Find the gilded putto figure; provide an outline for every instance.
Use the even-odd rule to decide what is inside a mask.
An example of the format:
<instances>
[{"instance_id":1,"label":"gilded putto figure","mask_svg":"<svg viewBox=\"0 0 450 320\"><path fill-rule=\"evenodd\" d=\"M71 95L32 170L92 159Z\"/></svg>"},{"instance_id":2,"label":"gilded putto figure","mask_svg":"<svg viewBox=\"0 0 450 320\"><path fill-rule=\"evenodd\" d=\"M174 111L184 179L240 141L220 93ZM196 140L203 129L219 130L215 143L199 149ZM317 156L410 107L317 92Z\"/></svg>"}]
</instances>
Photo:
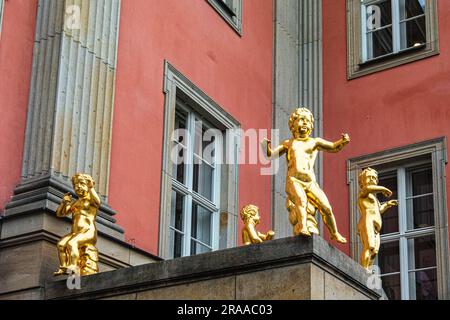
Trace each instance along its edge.
<instances>
[{"instance_id":1,"label":"gilded putto figure","mask_svg":"<svg viewBox=\"0 0 450 320\"><path fill-rule=\"evenodd\" d=\"M357 227L362 244L362 251L360 259L360 263L364 268L369 269L373 264L379 251L380 243L380 235L382 224L382 215L390 208L398 205L398 200L391 200L381 204L377 197L377 193L381 193L388 198L392 196L392 191L387 188L378 185L378 173L375 169L367 168L359 174L358 181L360 189L358 197L358 207L360 214L360 218Z\"/></svg>"},{"instance_id":2,"label":"gilded putto figure","mask_svg":"<svg viewBox=\"0 0 450 320\"><path fill-rule=\"evenodd\" d=\"M261 233L256 230L256 225L259 224L260 220L259 208L257 206L249 204L242 208L241 213L241 217L244 222L244 226L242 232L242 239L244 245L254 244L273 239L275 233L271 230L265 234Z\"/></svg>"},{"instance_id":3,"label":"gilded putto figure","mask_svg":"<svg viewBox=\"0 0 450 320\"><path fill-rule=\"evenodd\" d=\"M58 242L57 247L59 256L60 266L58 271L53 274L57 275L68 274L75 272L81 275L88 275L98 273L98 251L96 247L97 237L97 230L95 221L98 209L100 205L100 198L94 188L95 183L91 176L85 174L77 173L72 178L73 187L78 198L73 200L70 193L65 194L62 201L56 212L57 217L63 217L68 215L72 215L72 228L70 233L65 236Z\"/></svg>"},{"instance_id":4,"label":"gilded putto figure","mask_svg":"<svg viewBox=\"0 0 450 320\"><path fill-rule=\"evenodd\" d=\"M314 215L317 208L320 213L324 222L330 232L331 238L341 243L346 243L347 241L338 231L332 208L325 194L317 183L314 171L314 164L319 151L333 152L337 152L343 149L350 141L348 134L342 134L342 138L336 142L332 142L319 138L314 138L310 136L314 126L314 118L312 113L306 108L298 108L291 114L288 124L292 134L291 138L283 141L280 145L273 149L271 147L271 142L267 139L263 141L263 146L266 150L268 158L273 158L285 154L287 162L286 191L287 196L286 207L289 213L289 218L292 225L294 235L300 235L311 236L311 233L319 233Z\"/></svg>"}]
</instances>

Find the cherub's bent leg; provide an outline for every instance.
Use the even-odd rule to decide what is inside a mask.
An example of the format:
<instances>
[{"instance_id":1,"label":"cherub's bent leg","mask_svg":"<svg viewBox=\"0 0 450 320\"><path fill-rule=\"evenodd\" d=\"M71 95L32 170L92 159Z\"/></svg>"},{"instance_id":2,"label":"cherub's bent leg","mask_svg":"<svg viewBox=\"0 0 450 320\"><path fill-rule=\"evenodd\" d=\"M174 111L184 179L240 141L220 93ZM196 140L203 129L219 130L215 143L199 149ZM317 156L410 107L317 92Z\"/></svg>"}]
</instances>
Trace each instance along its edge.
<instances>
[{"instance_id":1,"label":"cherub's bent leg","mask_svg":"<svg viewBox=\"0 0 450 320\"><path fill-rule=\"evenodd\" d=\"M375 260L379 250L380 242L380 236L379 232L374 228L376 227L372 227L370 231L369 244L370 250L370 254L369 267L372 266Z\"/></svg>"},{"instance_id":2,"label":"cherub's bent leg","mask_svg":"<svg viewBox=\"0 0 450 320\"><path fill-rule=\"evenodd\" d=\"M333 239L341 243L346 243L347 241L338 231L334 215L330 204L324 192L320 188L317 183L312 183L310 187L307 192L307 195L311 202L315 204L322 216L323 220L329 231Z\"/></svg>"},{"instance_id":3,"label":"cherub's bent leg","mask_svg":"<svg viewBox=\"0 0 450 320\"><path fill-rule=\"evenodd\" d=\"M360 263L363 267L367 269L369 267L370 263L371 252L369 246L369 242L367 230L367 223L365 223L358 228L362 245L362 249L360 259Z\"/></svg>"},{"instance_id":4,"label":"cherub's bent leg","mask_svg":"<svg viewBox=\"0 0 450 320\"><path fill-rule=\"evenodd\" d=\"M243 244L246 245L250 245L251 243L250 238L248 234L248 232L244 226L244 229L242 231Z\"/></svg>"},{"instance_id":5,"label":"cherub's bent leg","mask_svg":"<svg viewBox=\"0 0 450 320\"><path fill-rule=\"evenodd\" d=\"M297 218L297 223L294 227L294 234L297 235L301 234L306 235L311 235L307 229L307 210L306 212L308 198L302 185L296 178L288 177L286 181L286 192L289 199L294 205L290 208L294 211Z\"/></svg>"},{"instance_id":6,"label":"cherub's bent leg","mask_svg":"<svg viewBox=\"0 0 450 320\"><path fill-rule=\"evenodd\" d=\"M90 233L91 232L85 232L83 233L79 233L73 236L67 243L67 248L69 255L69 261L68 268L73 268L73 269L78 267L78 263L80 259L80 247L83 245L92 241L92 237Z\"/></svg>"},{"instance_id":7,"label":"cherub's bent leg","mask_svg":"<svg viewBox=\"0 0 450 320\"><path fill-rule=\"evenodd\" d=\"M68 234L60 240L57 244L58 255L60 263L59 270L53 274L57 275L64 274L66 271L68 265L69 259L67 249L67 242L71 239L72 235L73 234Z\"/></svg>"}]
</instances>

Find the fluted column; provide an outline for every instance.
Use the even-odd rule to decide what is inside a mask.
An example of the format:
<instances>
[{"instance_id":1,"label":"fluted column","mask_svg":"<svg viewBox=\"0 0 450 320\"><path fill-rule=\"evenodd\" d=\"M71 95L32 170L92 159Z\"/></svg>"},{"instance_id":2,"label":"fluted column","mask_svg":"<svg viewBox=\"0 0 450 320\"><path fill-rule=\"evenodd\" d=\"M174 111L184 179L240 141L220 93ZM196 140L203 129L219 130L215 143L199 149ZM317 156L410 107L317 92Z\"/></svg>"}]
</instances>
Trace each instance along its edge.
<instances>
[{"instance_id":1,"label":"fluted column","mask_svg":"<svg viewBox=\"0 0 450 320\"><path fill-rule=\"evenodd\" d=\"M31 85L22 176L24 180L38 177L49 173L69 177L78 171L90 173L96 182L99 193L106 198L108 191L109 164L116 64L117 41L120 0L39 0L33 67L32 81ZM76 19L77 12L65 10L79 7L80 29L76 25L69 26L69 19Z\"/></svg>"},{"instance_id":2,"label":"fluted column","mask_svg":"<svg viewBox=\"0 0 450 320\"><path fill-rule=\"evenodd\" d=\"M298 106L306 106L313 112L315 120L313 136L323 136L322 99L323 95L322 80L322 0L275 0L274 30L275 28L274 91L273 114L273 127L280 129L280 138L285 139L291 135L287 124L290 115ZM272 220L277 237L292 236L292 229L285 206L286 197L285 188L286 163L283 159L280 163L280 169L272 180ZM319 155L316 164L316 173L319 183L322 183L322 155Z\"/></svg>"},{"instance_id":3,"label":"fluted column","mask_svg":"<svg viewBox=\"0 0 450 320\"><path fill-rule=\"evenodd\" d=\"M77 172L90 173L96 182L96 188L104 203L107 204L114 97L120 9L120 0L39 0L38 6L32 70L22 172L22 184L15 189L16 196L44 186L51 186L61 191L65 191L71 188L70 177ZM104 204L101 217L112 224L116 221L110 217L114 212ZM6 210L7 214L17 207L14 198Z\"/></svg>"}]
</instances>

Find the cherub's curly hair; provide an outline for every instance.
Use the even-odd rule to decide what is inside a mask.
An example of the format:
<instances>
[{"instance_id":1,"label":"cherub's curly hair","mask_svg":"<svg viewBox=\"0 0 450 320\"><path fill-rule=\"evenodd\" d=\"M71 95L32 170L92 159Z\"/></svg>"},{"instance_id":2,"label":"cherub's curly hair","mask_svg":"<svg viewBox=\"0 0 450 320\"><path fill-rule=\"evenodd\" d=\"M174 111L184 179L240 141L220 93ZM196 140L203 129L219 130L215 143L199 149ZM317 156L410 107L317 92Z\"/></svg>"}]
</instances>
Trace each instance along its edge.
<instances>
[{"instance_id":1,"label":"cherub's curly hair","mask_svg":"<svg viewBox=\"0 0 450 320\"><path fill-rule=\"evenodd\" d=\"M81 173L76 173L72 178L72 183L75 184L79 179L83 179L88 181L88 185L89 185L93 187L95 183L94 182L93 178L90 175Z\"/></svg>"},{"instance_id":2,"label":"cherub's curly hair","mask_svg":"<svg viewBox=\"0 0 450 320\"><path fill-rule=\"evenodd\" d=\"M257 206L250 204L243 207L240 213L241 215L242 220L246 221L255 215L259 210L259 209Z\"/></svg>"},{"instance_id":3,"label":"cherub's curly hair","mask_svg":"<svg viewBox=\"0 0 450 320\"><path fill-rule=\"evenodd\" d=\"M358 177L358 183L360 188L363 188L364 182L365 184L365 179L368 173L373 173L378 177L378 172L375 170L369 167L360 172L360 173ZM376 179L378 180L378 178Z\"/></svg>"},{"instance_id":4,"label":"cherub's curly hair","mask_svg":"<svg viewBox=\"0 0 450 320\"><path fill-rule=\"evenodd\" d=\"M312 113L308 108L304 107L299 107L301 108L297 108L291 115L288 122L289 127L292 132L293 128L293 125L295 121L299 118L301 114L305 114L309 115L312 125L312 130L314 127L314 117Z\"/></svg>"}]
</instances>

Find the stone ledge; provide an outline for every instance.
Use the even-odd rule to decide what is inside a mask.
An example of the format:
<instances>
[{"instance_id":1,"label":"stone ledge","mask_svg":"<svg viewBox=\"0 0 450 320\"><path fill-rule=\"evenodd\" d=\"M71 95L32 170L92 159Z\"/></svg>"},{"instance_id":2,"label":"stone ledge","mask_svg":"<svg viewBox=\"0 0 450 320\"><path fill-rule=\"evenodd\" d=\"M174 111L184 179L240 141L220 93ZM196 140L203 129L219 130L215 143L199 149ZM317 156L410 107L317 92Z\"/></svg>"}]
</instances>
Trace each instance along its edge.
<instances>
[{"instance_id":1,"label":"stone ledge","mask_svg":"<svg viewBox=\"0 0 450 320\"><path fill-rule=\"evenodd\" d=\"M366 285L368 275L362 267L350 258L333 247L320 237L314 235L312 238L293 237L269 241L261 244L234 248L112 271L82 278L80 290L67 290L65 279L46 283L45 299L97 299L127 296L137 293L136 298L166 298L177 299L198 298L198 290L202 290L205 299L213 299L224 296L217 295L217 291L234 292L234 294L228 294L224 299L263 299L323 299L327 298L344 299L348 298L361 299L381 299L383 292L369 289ZM244 281L247 286L264 285L265 278L269 284L272 279L279 279L273 285L280 285L280 281L295 284L296 288L280 286L278 290L287 292L271 292L270 288L260 290L261 294L253 292L251 297L236 291L237 283ZM307 274L299 281L294 281L288 276L293 272L298 275ZM257 281L250 277L262 271ZM224 287L216 287L217 283L222 283ZM207 291L208 286L216 291ZM318 292L313 294L314 289ZM320 282L321 286L316 285Z\"/></svg>"}]
</instances>

